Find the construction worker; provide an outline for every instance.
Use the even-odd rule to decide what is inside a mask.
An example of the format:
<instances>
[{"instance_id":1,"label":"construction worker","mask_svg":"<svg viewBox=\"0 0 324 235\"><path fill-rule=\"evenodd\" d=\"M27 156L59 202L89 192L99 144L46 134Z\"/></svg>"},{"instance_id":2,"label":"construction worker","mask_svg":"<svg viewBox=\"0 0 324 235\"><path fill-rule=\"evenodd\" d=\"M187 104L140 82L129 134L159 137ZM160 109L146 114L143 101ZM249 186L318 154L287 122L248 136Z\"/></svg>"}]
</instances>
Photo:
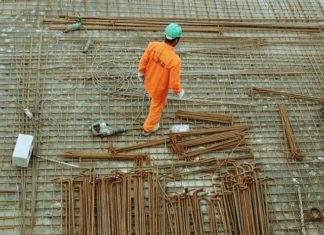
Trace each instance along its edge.
<instances>
[{"instance_id":1,"label":"construction worker","mask_svg":"<svg viewBox=\"0 0 324 235\"><path fill-rule=\"evenodd\" d=\"M181 26L175 23L170 23L165 29L164 33L165 35L164 42L151 42L149 44L140 60L138 70L138 76L141 81L144 81L145 88L148 94L151 99L150 104L150 110L143 127L143 135L147 136L159 129L159 123L163 109L166 104L168 92L170 88L181 99L184 95L184 91L180 83L180 78L181 62L180 58L175 52L174 48L178 43L182 34Z\"/></svg>"}]
</instances>

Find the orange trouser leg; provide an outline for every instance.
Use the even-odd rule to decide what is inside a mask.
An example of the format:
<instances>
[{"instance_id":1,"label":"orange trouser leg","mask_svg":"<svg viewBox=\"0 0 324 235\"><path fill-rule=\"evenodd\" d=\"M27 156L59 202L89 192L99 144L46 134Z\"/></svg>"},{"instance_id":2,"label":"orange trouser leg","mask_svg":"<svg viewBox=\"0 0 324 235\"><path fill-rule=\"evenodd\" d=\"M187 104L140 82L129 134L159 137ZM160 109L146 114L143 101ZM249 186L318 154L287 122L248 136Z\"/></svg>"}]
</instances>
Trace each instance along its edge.
<instances>
[{"instance_id":1,"label":"orange trouser leg","mask_svg":"<svg viewBox=\"0 0 324 235\"><path fill-rule=\"evenodd\" d=\"M150 110L145 122L144 123L143 127L146 132L149 132L153 130L154 126L160 122L160 120L162 113L164 107L166 103L166 97L164 98L153 98L152 96L150 104Z\"/></svg>"}]
</instances>

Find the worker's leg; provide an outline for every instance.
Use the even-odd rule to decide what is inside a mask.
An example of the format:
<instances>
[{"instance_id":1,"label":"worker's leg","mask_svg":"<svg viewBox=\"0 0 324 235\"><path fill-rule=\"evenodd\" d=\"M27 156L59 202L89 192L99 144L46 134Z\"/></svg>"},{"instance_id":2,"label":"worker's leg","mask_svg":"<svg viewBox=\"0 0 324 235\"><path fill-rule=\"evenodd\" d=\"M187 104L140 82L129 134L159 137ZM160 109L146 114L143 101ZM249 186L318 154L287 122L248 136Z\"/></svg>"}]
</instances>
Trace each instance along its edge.
<instances>
[{"instance_id":1,"label":"worker's leg","mask_svg":"<svg viewBox=\"0 0 324 235\"><path fill-rule=\"evenodd\" d=\"M150 110L143 127L146 132L151 132L154 128L154 126L158 124L160 121L160 117L161 119L162 112L167 100L166 97L162 98L153 98L152 96L150 104Z\"/></svg>"}]
</instances>

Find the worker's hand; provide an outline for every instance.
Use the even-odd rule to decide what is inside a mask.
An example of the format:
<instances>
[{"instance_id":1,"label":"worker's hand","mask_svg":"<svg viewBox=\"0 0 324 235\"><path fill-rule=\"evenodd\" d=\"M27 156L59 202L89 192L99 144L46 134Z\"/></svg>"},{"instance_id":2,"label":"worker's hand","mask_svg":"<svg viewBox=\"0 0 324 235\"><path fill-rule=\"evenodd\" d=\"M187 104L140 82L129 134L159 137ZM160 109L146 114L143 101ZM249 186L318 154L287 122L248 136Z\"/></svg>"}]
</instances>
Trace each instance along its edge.
<instances>
[{"instance_id":1,"label":"worker's hand","mask_svg":"<svg viewBox=\"0 0 324 235\"><path fill-rule=\"evenodd\" d=\"M140 82L143 82L145 78L143 73L139 72L138 71L138 75L137 75Z\"/></svg>"},{"instance_id":2,"label":"worker's hand","mask_svg":"<svg viewBox=\"0 0 324 235\"><path fill-rule=\"evenodd\" d=\"M185 93L183 89L178 93L178 97L181 99L182 99Z\"/></svg>"}]
</instances>

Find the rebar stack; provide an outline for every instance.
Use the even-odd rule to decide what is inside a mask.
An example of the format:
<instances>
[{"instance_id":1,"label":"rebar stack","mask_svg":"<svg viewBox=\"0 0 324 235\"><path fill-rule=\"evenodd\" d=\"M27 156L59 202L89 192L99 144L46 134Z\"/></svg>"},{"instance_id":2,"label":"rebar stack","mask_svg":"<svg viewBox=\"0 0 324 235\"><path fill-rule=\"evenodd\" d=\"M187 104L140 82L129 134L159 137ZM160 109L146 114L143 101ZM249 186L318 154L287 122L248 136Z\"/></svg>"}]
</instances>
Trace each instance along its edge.
<instances>
[{"instance_id":1,"label":"rebar stack","mask_svg":"<svg viewBox=\"0 0 324 235\"><path fill-rule=\"evenodd\" d=\"M159 217L160 213L160 189L164 190L163 184L160 180L154 173L138 169L126 174L118 171L113 175L95 175L92 170L72 179L62 181L63 190L65 194L64 200L65 204L63 223L67 234L93 235L96 234L106 235L111 234L121 235L134 234L158 234L157 232L164 223L161 222ZM80 211L77 215L75 211Z\"/></svg>"},{"instance_id":2,"label":"rebar stack","mask_svg":"<svg viewBox=\"0 0 324 235\"><path fill-rule=\"evenodd\" d=\"M175 113L178 118L187 119L199 120L204 121L215 122L231 125L233 125L233 116L231 115L226 115L216 114L208 112L195 112L189 111L179 110Z\"/></svg>"},{"instance_id":3,"label":"rebar stack","mask_svg":"<svg viewBox=\"0 0 324 235\"><path fill-rule=\"evenodd\" d=\"M165 25L169 22L175 21L180 23L183 25L183 29L188 32L213 33L222 33L224 29L237 30L241 31L252 30L277 31L286 31L309 32L318 33L324 28L316 24L309 26L292 24L288 22L277 24L279 23L260 22L256 23L247 21L245 22L237 22L230 20L224 20L214 19L202 20L204 19L197 20L189 18L184 19L171 17L166 19L165 18L147 17L108 17L86 16L82 18L82 24L87 25L83 29L90 30L125 30L129 31L134 30L151 31L158 30L162 30L164 25ZM42 23L67 24L73 24L79 21L79 17L70 16L63 18L44 18ZM48 29L55 30L64 30L66 27L52 26Z\"/></svg>"},{"instance_id":4,"label":"rebar stack","mask_svg":"<svg viewBox=\"0 0 324 235\"><path fill-rule=\"evenodd\" d=\"M151 140L148 141L143 143L137 144L132 146L118 147L109 146L109 150L110 149L112 153L117 153L135 150L145 148L152 147L163 144L170 143L171 139L176 137L177 138L183 138L192 136L205 135L209 135L213 136L217 133L231 132L233 131L237 133L242 133L253 126L249 125L236 125L238 126L233 126L214 128L210 128L195 130L184 132L172 133L167 137L161 139ZM208 139L207 142L209 141Z\"/></svg>"},{"instance_id":5,"label":"rebar stack","mask_svg":"<svg viewBox=\"0 0 324 235\"><path fill-rule=\"evenodd\" d=\"M297 145L289 119L287 111L285 104L280 104L279 107L279 111L282 123L285 141L285 153L288 157L288 151L290 150L290 154L289 155L292 159L300 161L303 160L304 156L301 154L297 148ZM287 145L289 146L289 150L288 149Z\"/></svg>"},{"instance_id":6,"label":"rebar stack","mask_svg":"<svg viewBox=\"0 0 324 235\"><path fill-rule=\"evenodd\" d=\"M248 235L252 234L261 235L268 234L268 223L267 208L265 198L265 181L257 177L257 169L254 164L246 164L240 165L235 161L224 161L224 166L227 171L220 177L220 181L211 185L215 191L207 193L203 188L192 190L185 187L183 193L170 192L171 188L166 185L173 178L153 169L145 170L138 168L126 173L118 171L110 175L98 175L92 170L83 173L79 176L61 181L61 189L64 193L64 215L62 219L66 234L92 235L96 234L107 235L123 235L134 234L138 235L151 234L173 234L177 235L188 234L215 234L237 234Z\"/></svg>"},{"instance_id":7,"label":"rebar stack","mask_svg":"<svg viewBox=\"0 0 324 235\"><path fill-rule=\"evenodd\" d=\"M226 224L228 230L233 232L233 234L248 235L252 234L259 235L264 235L269 234L269 221L267 211L267 205L264 197L265 191L265 183L256 176L257 168L251 164L245 164L241 166L234 164L234 168L233 172L227 172L223 177L221 187L222 187L225 216L229 220Z\"/></svg>"},{"instance_id":8,"label":"rebar stack","mask_svg":"<svg viewBox=\"0 0 324 235\"><path fill-rule=\"evenodd\" d=\"M203 192L203 189L199 189L195 190L191 194L186 188L185 193L176 195L171 197L171 200L167 203L169 214L169 218L170 216L174 223L169 223L170 229L171 234L178 234L176 235L185 234L204 234L204 222L202 216L201 208L201 204L202 197L197 193Z\"/></svg>"},{"instance_id":9,"label":"rebar stack","mask_svg":"<svg viewBox=\"0 0 324 235\"><path fill-rule=\"evenodd\" d=\"M324 98L320 97L307 96L293 93L286 92L274 90L267 89L255 87L251 87L249 91L251 95L258 94L272 95L289 97L290 98L304 100L315 102L320 102L318 103L324 104Z\"/></svg>"},{"instance_id":10,"label":"rebar stack","mask_svg":"<svg viewBox=\"0 0 324 235\"><path fill-rule=\"evenodd\" d=\"M182 158L189 160L196 156L200 155L204 153L220 151L225 150L234 150L241 146L246 145L246 140L244 134L246 133L242 130L236 130L232 131L226 131L202 137L198 137L189 139L183 139L181 134L177 134L173 133L170 134L170 146L172 150ZM189 148L204 145L211 144L195 150L188 151Z\"/></svg>"},{"instance_id":11,"label":"rebar stack","mask_svg":"<svg viewBox=\"0 0 324 235\"><path fill-rule=\"evenodd\" d=\"M121 172L117 172L116 176L103 178L98 179L96 184L97 194L98 233L103 235L110 234L132 234L133 230L135 234L147 234L146 225L147 223L149 226L148 231L154 232L154 229L156 217L151 208L155 205L150 204L156 201L154 192L151 192L153 182L152 180L152 176L149 177L147 173L140 171L129 174L124 174ZM150 192L148 196L149 202L145 201L144 188L144 183L148 184ZM149 210L146 210L146 204L149 204Z\"/></svg>"}]
</instances>

